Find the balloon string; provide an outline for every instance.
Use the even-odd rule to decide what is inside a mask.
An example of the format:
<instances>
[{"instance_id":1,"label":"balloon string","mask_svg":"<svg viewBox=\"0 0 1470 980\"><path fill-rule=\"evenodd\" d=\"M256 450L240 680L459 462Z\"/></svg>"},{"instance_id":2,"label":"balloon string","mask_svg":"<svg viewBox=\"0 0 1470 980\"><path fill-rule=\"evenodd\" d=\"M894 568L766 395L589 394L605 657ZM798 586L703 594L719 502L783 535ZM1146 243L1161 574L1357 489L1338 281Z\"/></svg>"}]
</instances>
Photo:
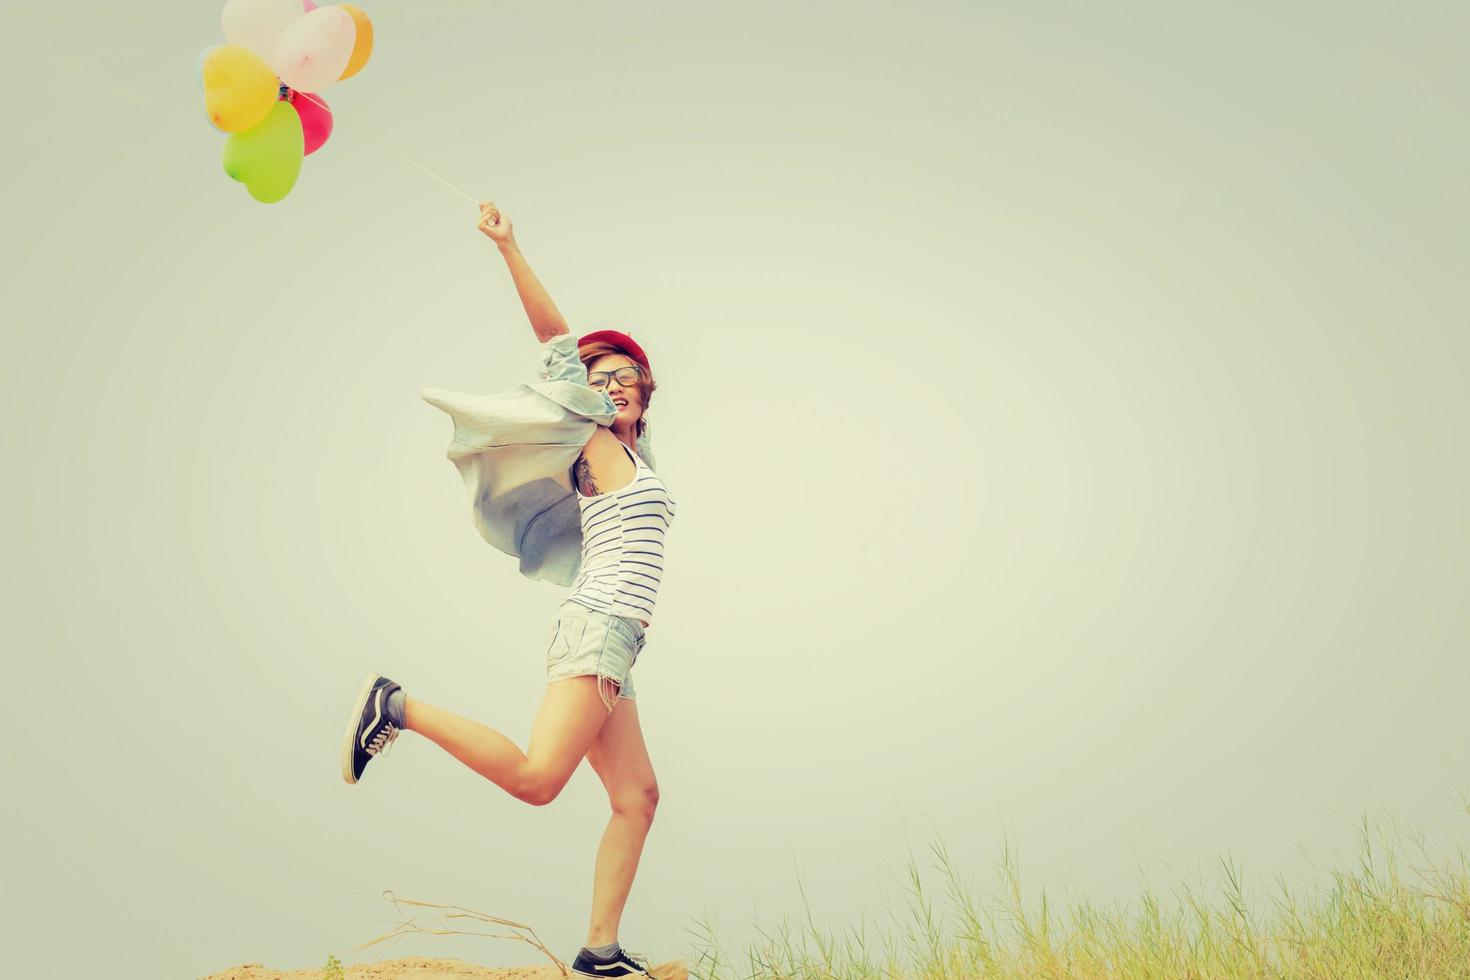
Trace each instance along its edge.
<instances>
[{"instance_id":1,"label":"balloon string","mask_svg":"<svg viewBox=\"0 0 1470 980\"><path fill-rule=\"evenodd\" d=\"M401 152L385 141L380 139L375 141L402 159L431 177L472 203L479 204L479 200L465 192L458 187ZM333 110L329 109L326 105L309 94L293 90L293 98L305 98L333 115L334 120L338 114Z\"/></svg>"}]
</instances>

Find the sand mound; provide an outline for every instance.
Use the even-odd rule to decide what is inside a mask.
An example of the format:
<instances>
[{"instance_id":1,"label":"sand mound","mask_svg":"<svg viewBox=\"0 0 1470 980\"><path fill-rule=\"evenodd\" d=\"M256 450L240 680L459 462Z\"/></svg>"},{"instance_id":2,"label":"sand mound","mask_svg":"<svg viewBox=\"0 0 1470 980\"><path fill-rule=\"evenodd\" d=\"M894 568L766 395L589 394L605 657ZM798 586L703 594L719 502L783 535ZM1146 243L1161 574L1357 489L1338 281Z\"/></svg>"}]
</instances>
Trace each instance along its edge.
<instances>
[{"instance_id":1,"label":"sand mound","mask_svg":"<svg viewBox=\"0 0 1470 980\"><path fill-rule=\"evenodd\" d=\"M371 964L343 965L343 980L436 980L440 978L462 978L478 980L560 980L562 974L552 965L511 968L487 968L455 958L406 957ZM323 967L288 971L268 968L258 962L238 966L210 976L202 980L322 980Z\"/></svg>"},{"instance_id":2,"label":"sand mound","mask_svg":"<svg viewBox=\"0 0 1470 980\"><path fill-rule=\"evenodd\" d=\"M343 966L343 980L437 980L441 978L465 978L469 980L562 980L563 974L552 965L508 968L487 968L454 958L405 957L371 964ZM201 980L322 980L323 967L290 971L271 969L256 962L234 967ZM662 980L687 980L687 969L677 962L654 966L654 975Z\"/></svg>"}]
</instances>

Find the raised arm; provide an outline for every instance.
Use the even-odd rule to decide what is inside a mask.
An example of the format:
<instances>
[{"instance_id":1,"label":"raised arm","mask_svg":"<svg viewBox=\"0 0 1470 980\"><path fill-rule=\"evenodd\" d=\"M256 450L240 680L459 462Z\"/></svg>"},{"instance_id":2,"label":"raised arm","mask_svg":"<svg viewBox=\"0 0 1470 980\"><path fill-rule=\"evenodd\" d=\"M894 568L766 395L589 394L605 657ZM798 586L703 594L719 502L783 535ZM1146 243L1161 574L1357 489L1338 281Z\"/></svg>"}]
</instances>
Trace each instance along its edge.
<instances>
[{"instance_id":1,"label":"raised arm","mask_svg":"<svg viewBox=\"0 0 1470 980\"><path fill-rule=\"evenodd\" d=\"M505 260L538 341L543 344L550 338L570 332L566 322L521 252L515 240L509 219L490 202L482 202L478 228L496 243Z\"/></svg>"}]
</instances>

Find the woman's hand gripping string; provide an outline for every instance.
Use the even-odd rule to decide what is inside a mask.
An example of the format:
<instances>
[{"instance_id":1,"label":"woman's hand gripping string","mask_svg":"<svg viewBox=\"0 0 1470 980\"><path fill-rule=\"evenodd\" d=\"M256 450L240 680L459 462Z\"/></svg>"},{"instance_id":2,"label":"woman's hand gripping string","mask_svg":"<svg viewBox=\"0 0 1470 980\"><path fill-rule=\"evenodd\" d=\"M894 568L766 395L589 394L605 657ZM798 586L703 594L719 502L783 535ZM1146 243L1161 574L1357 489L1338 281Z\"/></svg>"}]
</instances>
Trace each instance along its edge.
<instances>
[{"instance_id":1,"label":"woman's hand gripping string","mask_svg":"<svg viewBox=\"0 0 1470 980\"><path fill-rule=\"evenodd\" d=\"M482 233L496 242L498 246L504 246L513 242L513 234L510 221L491 201L480 202L480 216L477 226Z\"/></svg>"}]
</instances>

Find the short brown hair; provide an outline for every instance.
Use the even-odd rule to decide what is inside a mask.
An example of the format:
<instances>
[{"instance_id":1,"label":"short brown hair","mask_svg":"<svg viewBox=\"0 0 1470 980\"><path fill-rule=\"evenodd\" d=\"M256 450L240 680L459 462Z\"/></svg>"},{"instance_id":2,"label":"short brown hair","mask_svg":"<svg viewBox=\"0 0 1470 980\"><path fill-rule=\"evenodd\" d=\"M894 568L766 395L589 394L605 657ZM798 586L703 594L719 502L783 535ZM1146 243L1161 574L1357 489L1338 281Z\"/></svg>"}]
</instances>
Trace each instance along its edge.
<instances>
[{"instance_id":1,"label":"short brown hair","mask_svg":"<svg viewBox=\"0 0 1470 980\"><path fill-rule=\"evenodd\" d=\"M636 427L636 436L643 435L646 425L646 416L653 393L657 386L651 370L645 368L635 360L623 349L613 344L603 341L594 341L578 347L578 357L590 372L590 365L599 358L608 354L619 354L632 360L639 368L640 377L637 385L643 405Z\"/></svg>"}]
</instances>

